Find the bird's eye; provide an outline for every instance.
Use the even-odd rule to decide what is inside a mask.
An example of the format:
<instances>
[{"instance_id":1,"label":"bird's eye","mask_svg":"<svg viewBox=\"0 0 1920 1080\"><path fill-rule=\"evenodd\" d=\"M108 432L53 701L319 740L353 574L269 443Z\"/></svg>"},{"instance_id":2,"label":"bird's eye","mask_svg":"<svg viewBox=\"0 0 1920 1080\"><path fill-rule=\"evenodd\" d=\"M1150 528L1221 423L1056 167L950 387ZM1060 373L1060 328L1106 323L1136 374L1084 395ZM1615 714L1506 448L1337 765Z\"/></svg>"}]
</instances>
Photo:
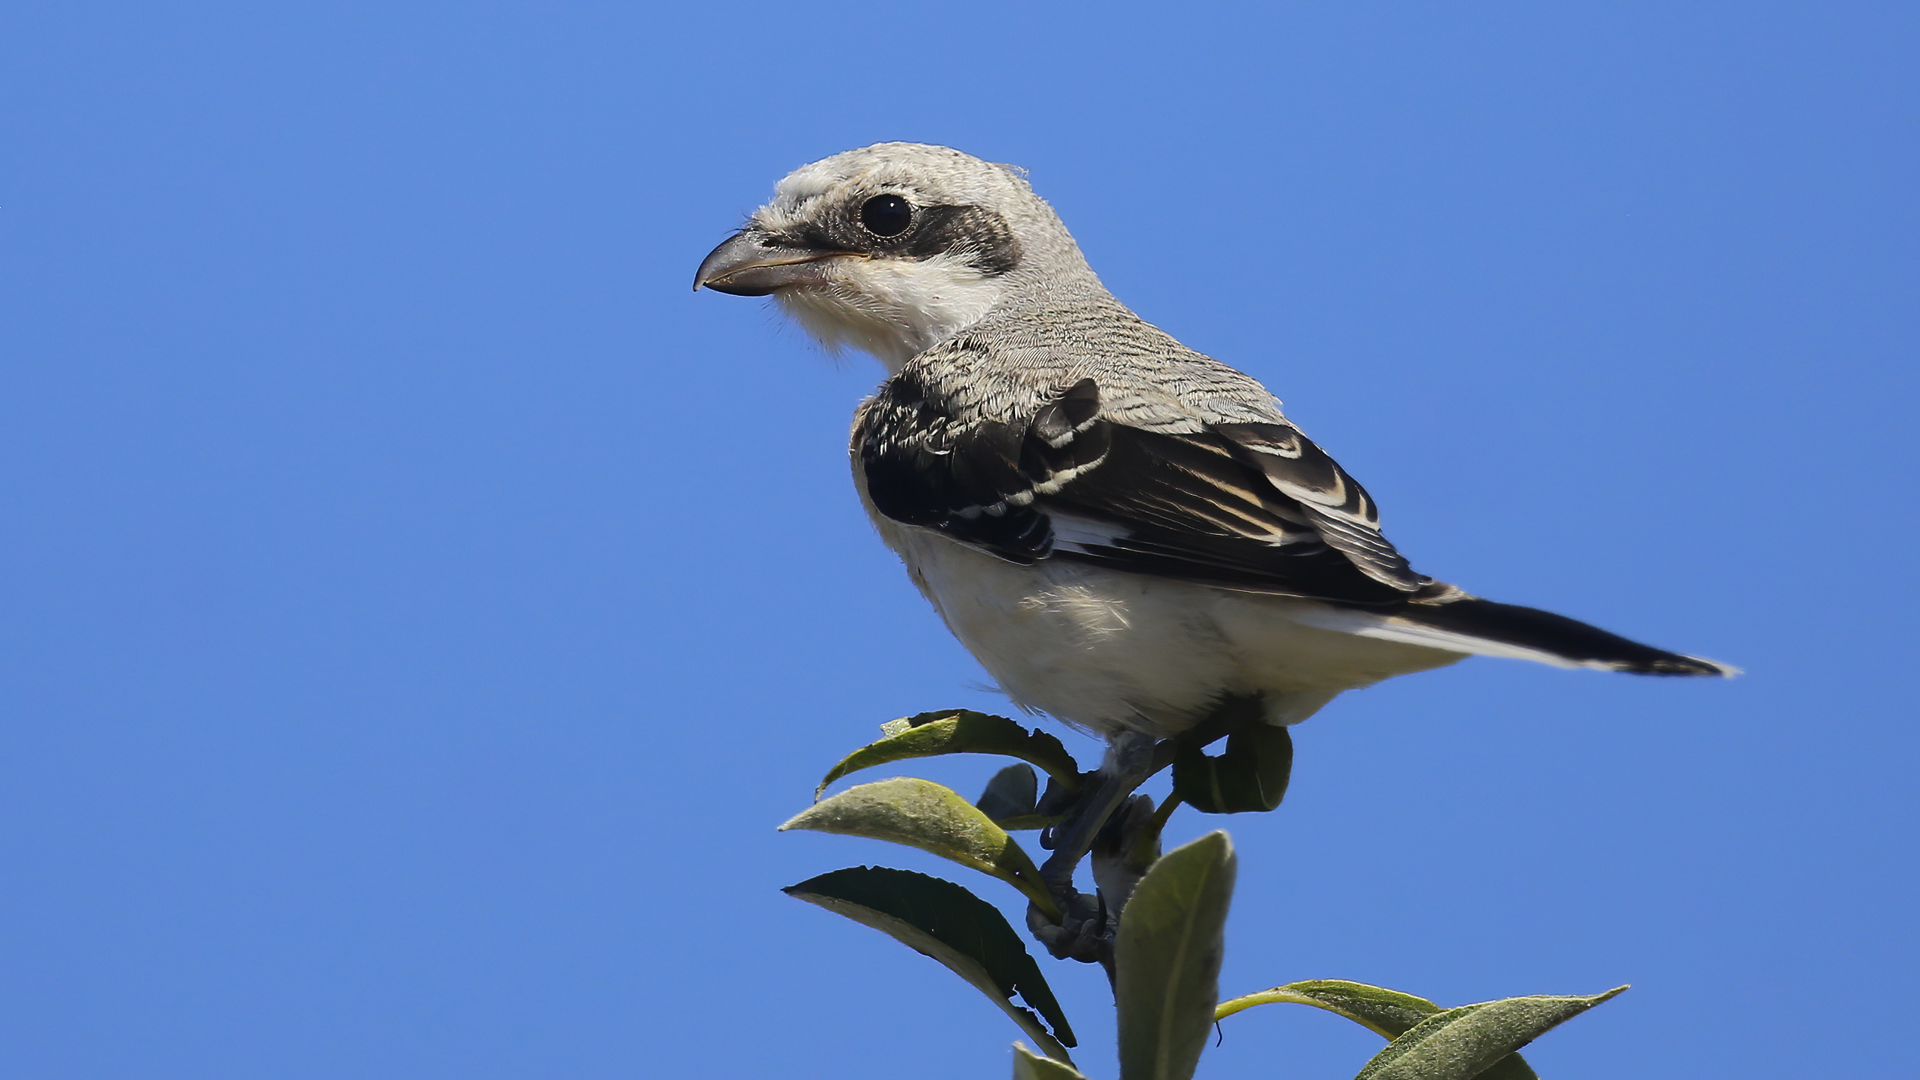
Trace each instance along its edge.
<instances>
[{"instance_id":1,"label":"bird's eye","mask_svg":"<svg viewBox=\"0 0 1920 1080\"><path fill-rule=\"evenodd\" d=\"M868 200L861 206L860 219L865 228L877 236L886 237L898 236L907 230L912 221L912 206L902 197L895 194L882 194Z\"/></svg>"}]
</instances>

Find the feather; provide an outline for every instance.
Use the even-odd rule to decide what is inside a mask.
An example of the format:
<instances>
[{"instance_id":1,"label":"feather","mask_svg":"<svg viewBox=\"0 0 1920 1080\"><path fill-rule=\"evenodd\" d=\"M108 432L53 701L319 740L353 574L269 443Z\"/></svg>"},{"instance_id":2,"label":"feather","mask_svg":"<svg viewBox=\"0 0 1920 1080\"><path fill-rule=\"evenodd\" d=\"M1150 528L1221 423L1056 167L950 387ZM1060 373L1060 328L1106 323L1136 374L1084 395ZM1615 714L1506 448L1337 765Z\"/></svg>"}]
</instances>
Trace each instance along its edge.
<instances>
[{"instance_id":1,"label":"feather","mask_svg":"<svg viewBox=\"0 0 1920 1080\"><path fill-rule=\"evenodd\" d=\"M1154 432L1103 418L1097 382L1087 377L1049 396L1024 423L961 418L942 408L909 370L889 381L861 413L854 439L870 495L880 512L901 523L928 527L1010 561L1028 563L1050 555L1096 562L1118 569L1299 596L1369 603L1391 602L1428 585L1379 532L1372 500L1327 455L1289 425L1227 425L1184 434ZM1100 542L1088 537L1056 549L1051 521L1057 514L1103 525Z\"/></svg>"}]
</instances>

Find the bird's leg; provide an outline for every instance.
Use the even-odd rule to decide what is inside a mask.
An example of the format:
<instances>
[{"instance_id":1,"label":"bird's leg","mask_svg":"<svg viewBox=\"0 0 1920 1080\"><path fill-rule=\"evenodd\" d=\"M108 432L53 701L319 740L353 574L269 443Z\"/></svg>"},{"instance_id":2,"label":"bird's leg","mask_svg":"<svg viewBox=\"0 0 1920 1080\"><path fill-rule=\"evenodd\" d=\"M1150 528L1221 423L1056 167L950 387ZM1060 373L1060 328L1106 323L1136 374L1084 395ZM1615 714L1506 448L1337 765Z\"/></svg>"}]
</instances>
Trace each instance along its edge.
<instances>
[{"instance_id":1,"label":"bird's leg","mask_svg":"<svg viewBox=\"0 0 1920 1080\"><path fill-rule=\"evenodd\" d=\"M1079 797L1050 835L1052 854L1041 867L1041 878L1056 892L1072 889L1072 879L1078 863L1086 856L1100 830L1131 794L1154 773L1156 743L1151 737L1135 732L1121 732L1110 740L1106 758L1101 767L1089 777Z\"/></svg>"},{"instance_id":2,"label":"bird's leg","mask_svg":"<svg viewBox=\"0 0 1920 1080\"><path fill-rule=\"evenodd\" d=\"M1053 851L1041 868L1041 877L1056 898L1063 917L1057 924L1030 907L1028 919L1030 929L1054 956L1110 965L1112 920L1105 897L1079 893L1072 883L1077 866L1093 847L1103 829L1144 781L1157 771L1156 743L1150 736L1124 731L1110 740L1107 756L1100 769L1090 775L1060 824L1043 835L1042 843Z\"/></svg>"},{"instance_id":3,"label":"bird's leg","mask_svg":"<svg viewBox=\"0 0 1920 1080\"><path fill-rule=\"evenodd\" d=\"M1124 732L1111 738L1102 768L1085 775L1078 794L1068 801L1063 791L1051 784L1039 810L1044 813L1061 812L1060 824L1042 832L1040 845L1054 852L1041 867L1041 876L1058 903L1063 916L1057 923L1030 905L1027 920L1033 934L1055 957L1101 963L1112 977L1113 942L1119 919L1134 887L1158 855L1160 831L1180 797L1174 793L1157 812L1150 799L1132 794L1148 778L1171 765L1183 750L1202 748L1246 724L1261 722L1263 710L1259 697L1224 696L1205 720L1175 737L1158 741L1139 733ZM1079 894L1072 882L1078 863L1091 852L1094 856L1095 895Z\"/></svg>"},{"instance_id":4,"label":"bird's leg","mask_svg":"<svg viewBox=\"0 0 1920 1080\"><path fill-rule=\"evenodd\" d=\"M1122 913L1137 884L1160 854L1160 836L1167 814L1157 812L1152 797L1136 795L1128 799L1097 836L1090 852L1090 868L1100 897L1109 914L1112 930L1116 930ZM1167 809L1178 803L1178 796L1170 794L1167 799Z\"/></svg>"},{"instance_id":5,"label":"bird's leg","mask_svg":"<svg viewBox=\"0 0 1920 1080\"><path fill-rule=\"evenodd\" d=\"M1111 981L1115 979L1114 947L1123 911L1136 885L1160 853L1159 837L1166 816L1156 813L1152 798L1136 794L1126 799L1095 837L1090 850L1090 862L1099 904L1099 933L1093 935L1091 926L1081 932L1087 938L1075 958L1101 963ZM1168 806L1178 803L1177 796L1169 796Z\"/></svg>"}]
</instances>

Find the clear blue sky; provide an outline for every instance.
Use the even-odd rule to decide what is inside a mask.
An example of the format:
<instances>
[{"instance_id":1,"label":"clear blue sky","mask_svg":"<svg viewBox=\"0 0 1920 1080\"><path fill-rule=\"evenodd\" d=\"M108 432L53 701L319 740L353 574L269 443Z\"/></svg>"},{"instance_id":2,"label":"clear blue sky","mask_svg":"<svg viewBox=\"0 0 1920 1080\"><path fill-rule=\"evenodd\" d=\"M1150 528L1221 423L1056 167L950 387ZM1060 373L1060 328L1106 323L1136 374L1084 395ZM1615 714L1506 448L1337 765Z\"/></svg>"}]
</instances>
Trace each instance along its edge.
<instances>
[{"instance_id":1,"label":"clear blue sky","mask_svg":"<svg viewBox=\"0 0 1920 1080\"><path fill-rule=\"evenodd\" d=\"M1028 168L1118 295L1184 341L1253 373L1380 499L1389 535L1429 574L1747 668L1732 684L1639 680L1481 659L1345 697L1299 730L1294 789L1279 813L1228 820L1243 859L1224 987L1240 992L1308 976L1372 980L1453 1004L1515 993L1636 989L1534 1047L1543 1076L1908 1077L1919 1071L1907 995L1916 949L1915 508L1919 18L1913 4L1604 3L1135 8L1107 5L159 4L11 6L0 61L0 1075L25 1078L1004 1077L1013 1028L971 990L920 956L776 891L818 871L869 861L962 873L864 840L774 833L831 762L893 716L950 705L1003 709L862 519L843 462L848 413L881 373L864 357L831 362L758 302L687 291L697 261L799 163L884 138L941 142ZM1333 1017L1268 1009L1231 1020L1202 1077L1350 1077L1378 1041ZM1112 1074L1101 976L1047 962L1100 1075ZM915 769L973 793L992 765L972 760ZM1180 838L1217 823L1182 812Z\"/></svg>"}]
</instances>

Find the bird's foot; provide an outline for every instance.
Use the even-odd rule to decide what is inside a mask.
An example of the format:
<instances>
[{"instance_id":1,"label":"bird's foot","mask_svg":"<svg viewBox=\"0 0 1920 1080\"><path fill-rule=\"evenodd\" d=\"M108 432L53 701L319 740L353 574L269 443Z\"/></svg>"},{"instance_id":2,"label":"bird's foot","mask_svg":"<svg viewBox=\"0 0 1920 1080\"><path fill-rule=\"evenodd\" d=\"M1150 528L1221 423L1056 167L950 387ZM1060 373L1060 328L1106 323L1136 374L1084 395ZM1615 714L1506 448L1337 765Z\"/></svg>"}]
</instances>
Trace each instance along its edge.
<instances>
[{"instance_id":1,"label":"bird's foot","mask_svg":"<svg viewBox=\"0 0 1920 1080\"><path fill-rule=\"evenodd\" d=\"M1109 964L1111 956L1111 935L1109 914L1099 897L1075 892L1065 897L1055 896L1063 916L1057 923L1035 905L1029 905L1027 923L1033 935L1055 958L1078 960L1082 962Z\"/></svg>"},{"instance_id":2,"label":"bird's foot","mask_svg":"<svg viewBox=\"0 0 1920 1080\"><path fill-rule=\"evenodd\" d=\"M1081 894L1072 883L1077 866L1099 842L1103 851L1110 846L1102 835L1111 820L1130 820L1136 816L1128 802L1134 790L1154 772L1156 743L1148 736L1125 732L1112 740L1107 757L1100 770L1087 774L1078 794L1063 809L1058 824L1042 832L1041 845L1053 852L1041 868L1041 875L1062 914L1057 922L1035 908L1028 909L1029 929L1054 957L1100 964L1112 973L1112 940L1118 912L1101 894ZM1145 816L1151 818L1152 804L1147 799ZM1116 842L1131 845L1131 839Z\"/></svg>"},{"instance_id":3,"label":"bird's foot","mask_svg":"<svg viewBox=\"0 0 1920 1080\"><path fill-rule=\"evenodd\" d=\"M1153 801L1144 795L1128 798L1119 812L1112 815L1096 837L1090 852L1096 892L1091 895L1077 892L1070 886L1054 889L1055 901L1063 915L1057 922L1030 904L1027 918L1029 929L1054 957L1101 964L1112 976L1113 947L1121 911L1147 867L1159 853L1158 832L1163 820L1155 815Z\"/></svg>"}]
</instances>

